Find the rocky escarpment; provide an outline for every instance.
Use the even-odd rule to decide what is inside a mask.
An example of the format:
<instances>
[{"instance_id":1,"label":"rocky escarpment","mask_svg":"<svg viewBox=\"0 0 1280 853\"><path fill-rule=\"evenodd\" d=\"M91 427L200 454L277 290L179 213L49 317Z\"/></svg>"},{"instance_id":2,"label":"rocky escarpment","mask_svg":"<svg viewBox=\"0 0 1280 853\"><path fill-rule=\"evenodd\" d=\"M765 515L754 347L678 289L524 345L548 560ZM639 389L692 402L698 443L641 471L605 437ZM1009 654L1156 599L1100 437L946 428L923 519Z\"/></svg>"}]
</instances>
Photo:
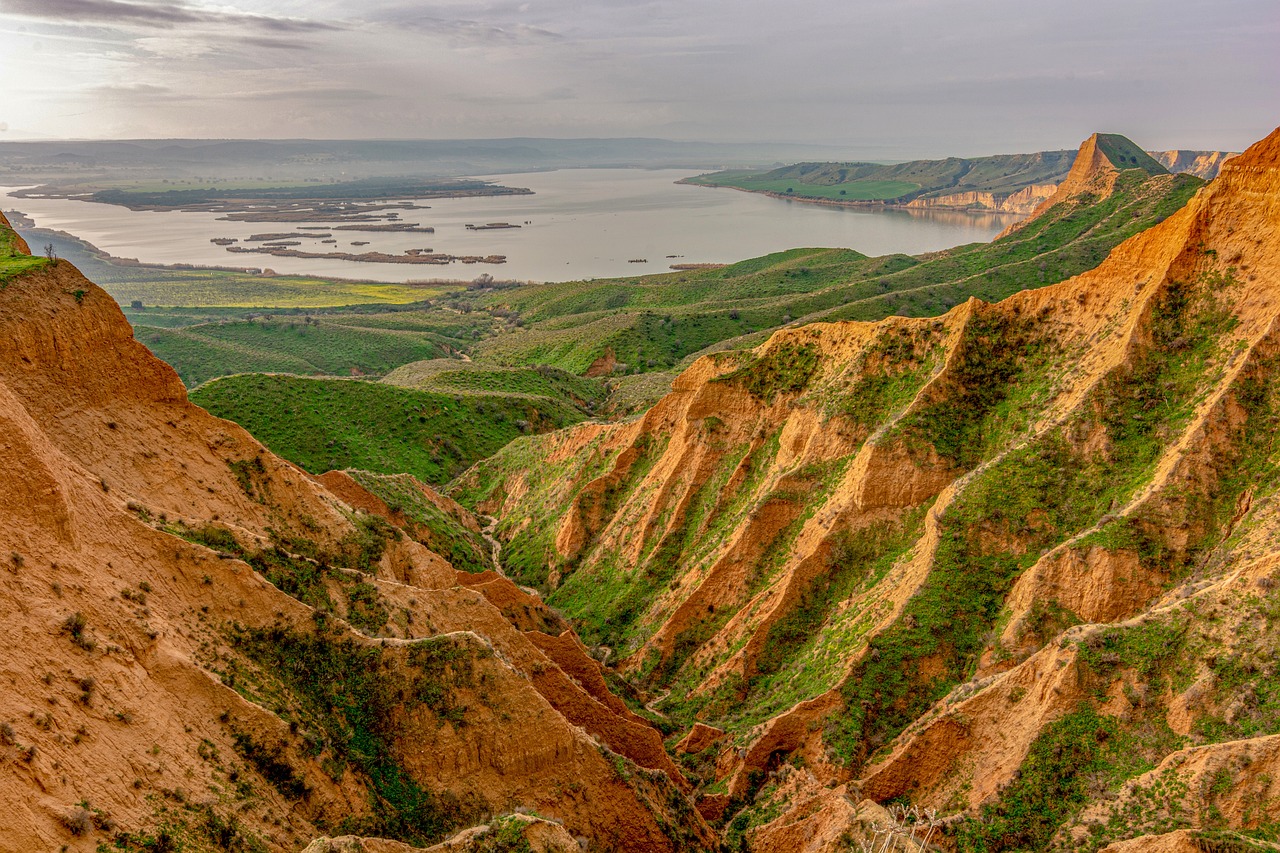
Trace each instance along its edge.
<instances>
[{"instance_id":1,"label":"rocky escarpment","mask_svg":"<svg viewBox=\"0 0 1280 853\"><path fill-rule=\"evenodd\" d=\"M243 430L190 404L178 376L139 345L115 303L66 262L44 263L0 283L0 459L8 473L0 490L0 538L5 690L0 699L0 757L7 779L0 787L0 849L298 849L320 834L382 836L426 846L462 828L521 807L564 822L565 831L606 849L698 849L712 837L683 799L684 777L662 751L659 735L596 681L554 613L501 577L465 574L378 514L379 501L350 480L333 480L334 490L269 453Z\"/></svg>"},{"instance_id":2,"label":"rocky escarpment","mask_svg":"<svg viewBox=\"0 0 1280 853\"><path fill-rule=\"evenodd\" d=\"M1150 153L1163 167L1174 173L1189 173L1209 181L1217 176L1224 162L1236 154L1231 152L1215 151L1202 151L1178 149Z\"/></svg>"},{"instance_id":3,"label":"rocky escarpment","mask_svg":"<svg viewBox=\"0 0 1280 853\"><path fill-rule=\"evenodd\" d=\"M973 191L924 197L914 199L907 204L907 208L932 209L937 208L975 210L1022 214L1030 214L1042 203L1053 195L1058 187L1057 183L1030 185L1011 193L1000 193Z\"/></svg>"},{"instance_id":4,"label":"rocky escarpment","mask_svg":"<svg viewBox=\"0 0 1280 853\"><path fill-rule=\"evenodd\" d=\"M1280 731L1275 679L1274 487L1280 463L1273 436L1280 391L1275 330L1280 311L1280 136L1277 132L1226 164L1218 178L1163 223L1122 243L1092 272L991 305L973 299L940 318L821 324L783 329L754 351L701 358L674 382L672 393L639 419L523 439L469 472L455 490L460 499L499 516L505 567L572 617L586 641L680 726L674 740L698 723L728 733L681 760L700 784L699 809L725 823L727 840L761 850L788 849L780 838L817 837L852 822L861 799L914 802L948 815L945 836L960 849L1093 849L1137 835L1186 831L1272 832L1280 811L1235 758L1183 777L1179 752L1255 740L1245 752L1269 774L1267 738ZM1099 134L1086 142L1057 202L1100 205L1127 175L1173 180L1126 139ZM1141 774L1170 768L1163 816L1134 815L1154 783Z\"/></svg>"}]
</instances>

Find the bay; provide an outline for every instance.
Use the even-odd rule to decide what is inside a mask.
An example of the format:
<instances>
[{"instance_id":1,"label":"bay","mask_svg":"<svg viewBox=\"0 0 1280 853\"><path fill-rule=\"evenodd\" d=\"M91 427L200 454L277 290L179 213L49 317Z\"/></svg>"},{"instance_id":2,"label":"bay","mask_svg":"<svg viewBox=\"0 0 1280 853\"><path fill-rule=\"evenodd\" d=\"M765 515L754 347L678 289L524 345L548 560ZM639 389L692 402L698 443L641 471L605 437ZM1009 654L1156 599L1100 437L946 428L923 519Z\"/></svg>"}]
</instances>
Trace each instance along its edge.
<instances>
[{"instance_id":1,"label":"bay","mask_svg":"<svg viewBox=\"0 0 1280 853\"><path fill-rule=\"evenodd\" d=\"M66 231L116 256L148 262L269 268L277 272L398 282L429 279L470 280L485 272L500 280L559 281L663 272L678 263L727 263L796 247L841 247L872 255L895 253L917 254L990 239L1019 217L1003 214L834 207L790 201L732 190L677 184L689 170L569 169L557 171L484 176L500 184L533 188L533 195L427 200L428 209L401 211L400 220L435 227L435 234L332 231L337 244L321 244L318 237L302 238L297 250L400 253L415 248L456 255L506 255L506 264L407 265L230 253L210 242L213 237L243 240L254 233L294 231L308 223L250 223L223 221L214 213L141 211L72 199L12 198L9 189L0 188L0 207L22 211L40 227ZM465 225L496 222L521 225L511 229L471 230Z\"/></svg>"}]
</instances>

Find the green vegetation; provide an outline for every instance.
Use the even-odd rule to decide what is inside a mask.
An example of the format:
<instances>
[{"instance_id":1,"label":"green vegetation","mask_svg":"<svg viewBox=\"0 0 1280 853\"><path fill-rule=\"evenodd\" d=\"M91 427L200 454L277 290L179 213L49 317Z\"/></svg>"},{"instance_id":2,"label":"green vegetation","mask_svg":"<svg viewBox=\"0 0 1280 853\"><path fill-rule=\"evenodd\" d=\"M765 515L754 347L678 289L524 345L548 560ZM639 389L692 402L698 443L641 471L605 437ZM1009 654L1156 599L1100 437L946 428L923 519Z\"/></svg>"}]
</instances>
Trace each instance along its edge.
<instances>
[{"instance_id":1,"label":"green vegetation","mask_svg":"<svg viewBox=\"0 0 1280 853\"><path fill-rule=\"evenodd\" d=\"M275 313L352 306L392 308L428 300L461 289L459 284L393 284L313 276L266 276L244 271L140 265L108 262L97 248L62 232L35 229L29 232L40 245L53 244L57 256L71 262L89 279L100 286L120 304L133 323L162 326L186 325L271 310ZM191 322L176 323L165 321L194 310ZM182 306L177 308L159 309L155 306ZM143 308L130 308L137 301Z\"/></svg>"},{"instance_id":2,"label":"green vegetation","mask_svg":"<svg viewBox=\"0 0 1280 853\"><path fill-rule=\"evenodd\" d=\"M247 372L286 372L300 374L339 376L370 374L381 375L411 361L440 357L447 352L452 340L438 332L438 323L423 314L398 315L409 328L386 328L364 323L361 316L311 317L267 317L197 325L179 329L160 329L137 325L135 333L139 340L175 368L189 388L216 377Z\"/></svg>"},{"instance_id":3,"label":"green vegetation","mask_svg":"<svg viewBox=\"0 0 1280 853\"><path fill-rule=\"evenodd\" d=\"M404 527L410 536L447 559L455 569L476 573L494 568L489 555L489 547L480 534L464 525L458 518L443 509L424 494L417 481L408 475L388 475L356 470L346 472L359 484L384 501L392 513L402 513L406 520Z\"/></svg>"},{"instance_id":4,"label":"green vegetation","mask_svg":"<svg viewBox=\"0 0 1280 853\"><path fill-rule=\"evenodd\" d=\"M1150 175L1168 174L1167 170L1158 162L1130 140L1121 135L1099 133L1097 137L1097 147L1119 170L1132 169L1140 169Z\"/></svg>"},{"instance_id":5,"label":"green vegetation","mask_svg":"<svg viewBox=\"0 0 1280 853\"><path fill-rule=\"evenodd\" d=\"M950 363L945 388L936 391L936 399L913 411L897 426L905 435L909 446L920 443L928 444L937 454L954 466L967 469L989 454L996 442L992 416L1013 390L1017 379L1026 379L1052 344L1044 335L1037 336L1035 321L1009 317L1006 313L976 311L966 322L961 341Z\"/></svg>"},{"instance_id":6,"label":"green vegetation","mask_svg":"<svg viewBox=\"0 0 1280 853\"><path fill-rule=\"evenodd\" d=\"M983 807L980 821L971 819L961 824L957 836L957 849L963 853L985 853L1002 850L1043 850L1062 823L1075 814L1096 792L1091 789L1097 776L1105 779L1106 788L1113 790L1133 772L1118 769L1133 760L1132 739L1123 737L1120 722L1114 718L1101 715L1092 707L1086 704L1044 728L1034 742L1014 781L994 803Z\"/></svg>"},{"instance_id":7,"label":"green vegetation","mask_svg":"<svg viewBox=\"0 0 1280 853\"><path fill-rule=\"evenodd\" d=\"M917 183L893 180L855 179L840 184L826 185L803 182L787 176L776 177L771 173L735 172L721 172L690 179L686 182L707 186L718 186L797 197L855 201L895 201L914 194L922 188Z\"/></svg>"},{"instance_id":8,"label":"green vegetation","mask_svg":"<svg viewBox=\"0 0 1280 853\"><path fill-rule=\"evenodd\" d=\"M770 405L778 395L794 394L804 389L820 366L820 353L814 343L798 344L788 342L774 347L761 357L749 359L737 370L719 377L715 380L740 385L756 398Z\"/></svg>"},{"instance_id":9,"label":"green vegetation","mask_svg":"<svg viewBox=\"0 0 1280 853\"><path fill-rule=\"evenodd\" d=\"M237 629L229 635L235 648L258 667L261 678L277 680L306 723L324 734L318 742L326 766L339 776L349 766L370 786L372 813L363 817L343 816L333 827L344 833L385 837L417 844L429 844L478 817L478 806L426 789L405 771L397 746L406 715L432 714L440 724L465 725L467 708L454 701L455 690L472 685L474 660L488 656L488 651L467 648L446 637L411 644L403 661L387 650L346 637L318 612L314 632L306 633L281 625L263 629ZM266 759L274 764L268 779L282 778L291 787L294 769L282 764L279 751L267 751Z\"/></svg>"},{"instance_id":10,"label":"green vegetation","mask_svg":"<svg viewBox=\"0 0 1280 853\"><path fill-rule=\"evenodd\" d=\"M21 251L18 246L18 238L13 229L0 222L0 287L4 286L7 281L13 277L33 270L42 268L50 263L50 259L29 255Z\"/></svg>"},{"instance_id":11,"label":"green vegetation","mask_svg":"<svg viewBox=\"0 0 1280 853\"><path fill-rule=\"evenodd\" d=\"M919 197L927 198L962 192L987 192L1007 195L1034 184L1058 183L1067 174L1075 155L1075 151L1054 151L1028 155L999 155L987 157L912 161L896 164L854 163L802 163L762 172L724 171L688 178L686 182L706 186L721 186L807 198L853 201L878 200L901 204Z\"/></svg>"},{"instance_id":12,"label":"green vegetation","mask_svg":"<svg viewBox=\"0 0 1280 853\"><path fill-rule=\"evenodd\" d=\"M245 548L228 528L213 524L191 527L175 522L160 523L160 529L227 555L242 559L274 586L294 598L318 610L336 612L330 593L330 582L347 587L347 617L357 627L375 634L381 632L387 620L386 614L375 623L376 614L386 610L377 599L375 589L343 572L335 572L334 567L352 569L365 575L373 574L389 542L400 537L401 533L376 515L358 514L352 518L352 531L332 547L321 547L309 539L284 535L272 530L272 547L252 550Z\"/></svg>"},{"instance_id":13,"label":"green vegetation","mask_svg":"<svg viewBox=\"0 0 1280 853\"><path fill-rule=\"evenodd\" d=\"M849 710L833 722L828 733L834 748L848 760L859 764L971 673L1013 582L1047 550L1095 524L1111 508L1128 499L1150 475L1168 438L1188 420L1199 388L1212 373L1224 336L1235 322L1224 306L1231 289L1214 277L1194 284L1168 283L1151 311L1152 345L1129 367L1118 368L1095 393L1098 405L1083 407L1078 424L1052 430L1027 444L1008 450L980 472L942 517L942 533L930 576L894 626L871 641L872 654L851 675L842 688ZM930 415L913 426L926 431L940 452L982 450L961 458L968 466L999 451L1001 432L984 425L977 432L965 425L982 424L1014 376L1013 368L987 353L995 340L982 333L971 340L988 343L974 349L980 380L976 396L969 388L969 360L962 349L952 393L927 409ZM1104 428L1109 441L1105 452L1084 452L1068 436L1088 434L1095 425ZM1026 329L1005 329L1014 340L1008 351L1015 355L1036 351ZM1171 557L1154 567L1173 575L1194 553L1188 549L1175 564ZM920 669L923 660L943 661L943 670L926 677ZM953 442L947 437L954 433L969 437Z\"/></svg>"},{"instance_id":14,"label":"green vegetation","mask_svg":"<svg viewBox=\"0 0 1280 853\"><path fill-rule=\"evenodd\" d=\"M451 394L502 395L557 400L589 413L605 402L608 393L602 380L585 378L548 365L504 368L455 359L436 359L407 364L384 377L383 381L387 384Z\"/></svg>"},{"instance_id":15,"label":"green vegetation","mask_svg":"<svg viewBox=\"0 0 1280 853\"><path fill-rule=\"evenodd\" d=\"M887 418L909 404L936 368L936 358L932 349L921 358L917 356L909 340L896 336L879 342L872 347L864 360L864 370L857 380L828 402L827 411L831 414L839 414L869 430L875 428Z\"/></svg>"},{"instance_id":16,"label":"green vegetation","mask_svg":"<svg viewBox=\"0 0 1280 853\"><path fill-rule=\"evenodd\" d=\"M276 453L312 472L356 468L389 474L408 473L429 484L442 484L480 458L485 458L519 435L559 428L583 419L580 413L565 404L541 398L460 395L449 396L360 381L252 374L222 378L198 388L190 398L214 414L240 423Z\"/></svg>"},{"instance_id":17,"label":"green vegetation","mask_svg":"<svg viewBox=\"0 0 1280 853\"><path fill-rule=\"evenodd\" d=\"M92 195L94 202L123 205L133 208L157 206L178 208L224 200L284 201L309 200L342 201L374 201L392 199L444 197L457 194L480 195L511 193L511 189L480 180L456 179L428 181L396 177L392 178L367 178L332 184L322 184L307 182L265 182L259 185L243 182L233 186L209 185L184 189L157 189L152 186L140 185L100 190Z\"/></svg>"}]
</instances>

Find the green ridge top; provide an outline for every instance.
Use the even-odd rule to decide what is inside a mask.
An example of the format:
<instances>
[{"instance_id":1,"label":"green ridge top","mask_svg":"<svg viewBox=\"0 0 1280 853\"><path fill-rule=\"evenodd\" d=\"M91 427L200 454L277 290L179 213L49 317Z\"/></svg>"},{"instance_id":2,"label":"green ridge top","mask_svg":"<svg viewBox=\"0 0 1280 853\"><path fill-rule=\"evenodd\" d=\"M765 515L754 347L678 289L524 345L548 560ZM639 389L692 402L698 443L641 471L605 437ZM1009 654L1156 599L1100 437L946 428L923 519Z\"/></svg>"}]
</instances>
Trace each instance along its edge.
<instances>
[{"instance_id":1,"label":"green ridge top","mask_svg":"<svg viewBox=\"0 0 1280 853\"><path fill-rule=\"evenodd\" d=\"M1099 133L1096 136L1097 147L1117 169L1122 171L1135 168L1140 169L1150 176L1168 174L1168 170L1137 145L1123 135Z\"/></svg>"}]
</instances>

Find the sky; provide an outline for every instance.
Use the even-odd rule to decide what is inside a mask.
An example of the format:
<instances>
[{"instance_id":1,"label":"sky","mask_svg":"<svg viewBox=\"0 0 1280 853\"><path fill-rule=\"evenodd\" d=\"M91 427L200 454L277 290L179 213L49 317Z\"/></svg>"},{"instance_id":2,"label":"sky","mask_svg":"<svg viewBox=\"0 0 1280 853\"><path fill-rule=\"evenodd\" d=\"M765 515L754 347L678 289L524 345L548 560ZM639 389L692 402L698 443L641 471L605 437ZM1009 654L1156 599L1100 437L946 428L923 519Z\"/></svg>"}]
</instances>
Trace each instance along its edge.
<instances>
[{"instance_id":1,"label":"sky","mask_svg":"<svg viewBox=\"0 0 1280 853\"><path fill-rule=\"evenodd\" d=\"M418 0L0 0L0 141L35 138L294 138L657 137L684 140L815 143L844 146L867 157L965 156L1074 147L1093 130L1124 133L1144 147L1239 150L1280 124L1280 7L1278 0L551 0Z\"/></svg>"}]
</instances>

